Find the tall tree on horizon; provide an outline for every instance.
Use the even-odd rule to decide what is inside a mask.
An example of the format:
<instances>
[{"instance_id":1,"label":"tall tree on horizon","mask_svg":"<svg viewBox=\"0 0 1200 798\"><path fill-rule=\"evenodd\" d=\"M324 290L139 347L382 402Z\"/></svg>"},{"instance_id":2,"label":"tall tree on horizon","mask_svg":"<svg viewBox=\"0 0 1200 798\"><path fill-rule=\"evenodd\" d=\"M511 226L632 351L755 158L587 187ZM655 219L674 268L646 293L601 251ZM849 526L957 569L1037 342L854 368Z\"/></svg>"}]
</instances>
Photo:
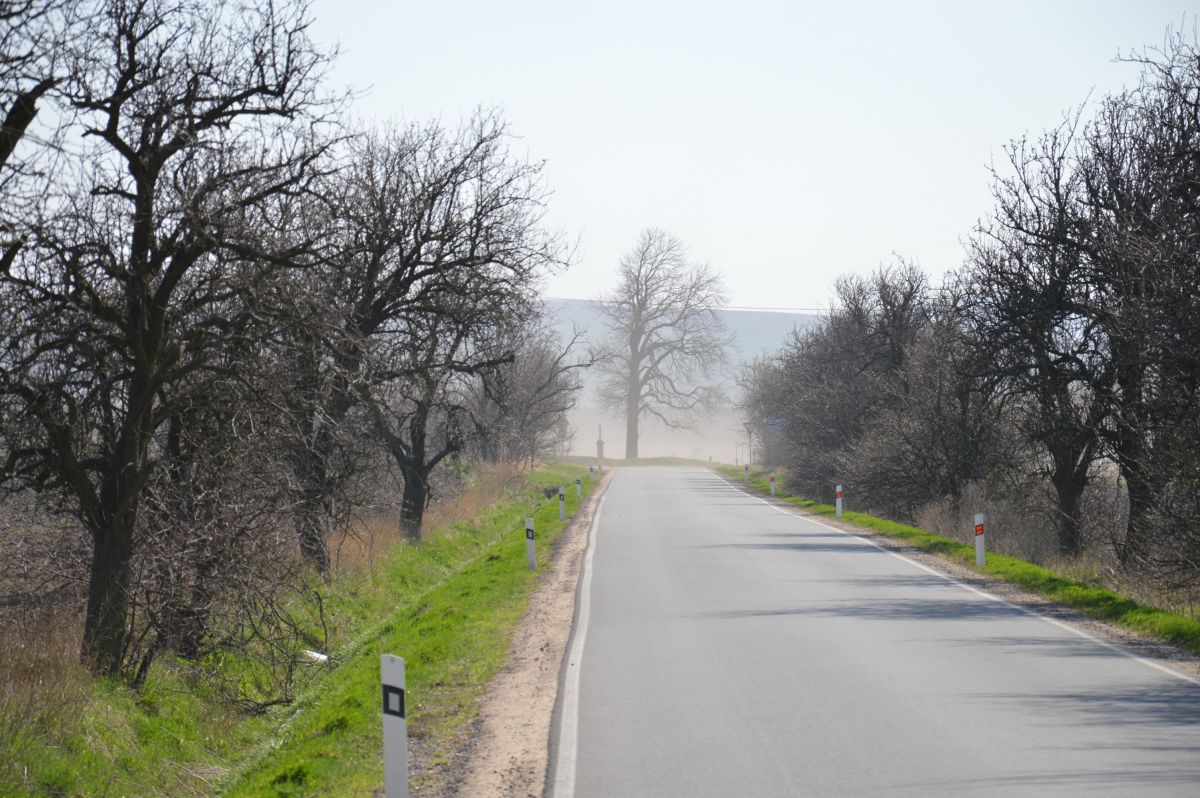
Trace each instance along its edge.
<instances>
[{"instance_id":1,"label":"tall tree on horizon","mask_svg":"<svg viewBox=\"0 0 1200 798\"><path fill-rule=\"evenodd\" d=\"M648 414L673 429L687 428L697 417L715 404L721 394L711 382L715 371L726 362L726 350L732 342L716 311L728 301L721 274L710 265L691 261L681 239L661 229L644 229L634 247L622 257L619 269L620 283L614 291L601 298L601 311L608 323L610 340L598 363L603 380L600 389L601 402L610 410L623 414L626 422L626 458L638 458L639 419Z\"/></svg>"}]
</instances>

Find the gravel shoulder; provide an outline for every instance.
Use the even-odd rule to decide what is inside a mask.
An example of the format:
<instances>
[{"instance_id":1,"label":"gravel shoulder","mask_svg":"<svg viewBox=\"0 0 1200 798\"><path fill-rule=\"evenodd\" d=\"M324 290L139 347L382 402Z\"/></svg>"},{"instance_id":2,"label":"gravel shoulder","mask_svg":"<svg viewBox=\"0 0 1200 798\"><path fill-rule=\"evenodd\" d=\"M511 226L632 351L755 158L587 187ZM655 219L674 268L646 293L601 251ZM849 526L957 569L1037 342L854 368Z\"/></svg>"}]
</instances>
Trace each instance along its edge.
<instances>
[{"instance_id":1,"label":"gravel shoulder","mask_svg":"<svg viewBox=\"0 0 1200 798\"><path fill-rule=\"evenodd\" d=\"M421 792L430 798L448 798L452 796L541 796L548 765L550 730L562 661L572 628L577 583L595 511L613 476L609 470L559 539L538 587L532 592L526 612L514 633L507 665L488 685L480 710L463 739L445 763L439 790Z\"/></svg>"}]
</instances>

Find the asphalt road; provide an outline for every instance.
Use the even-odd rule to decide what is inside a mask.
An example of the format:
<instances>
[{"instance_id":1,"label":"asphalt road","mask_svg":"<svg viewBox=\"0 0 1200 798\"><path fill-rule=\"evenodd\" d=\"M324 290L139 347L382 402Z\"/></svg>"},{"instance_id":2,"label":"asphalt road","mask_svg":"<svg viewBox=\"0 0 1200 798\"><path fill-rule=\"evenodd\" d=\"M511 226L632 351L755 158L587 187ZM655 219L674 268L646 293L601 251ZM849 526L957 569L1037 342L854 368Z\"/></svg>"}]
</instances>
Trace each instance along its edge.
<instances>
[{"instance_id":1,"label":"asphalt road","mask_svg":"<svg viewBox=\"0 0 1200 798\"><path fill-rule=\"evenodd\" d=\"M1200 795L1200 686L952 581L849 535L773 508L701 469L631 468L617 472L600 511L564 678L552 749L551 785L556 798L647 796L859 796Z\"/></svg>"}]
</instances>

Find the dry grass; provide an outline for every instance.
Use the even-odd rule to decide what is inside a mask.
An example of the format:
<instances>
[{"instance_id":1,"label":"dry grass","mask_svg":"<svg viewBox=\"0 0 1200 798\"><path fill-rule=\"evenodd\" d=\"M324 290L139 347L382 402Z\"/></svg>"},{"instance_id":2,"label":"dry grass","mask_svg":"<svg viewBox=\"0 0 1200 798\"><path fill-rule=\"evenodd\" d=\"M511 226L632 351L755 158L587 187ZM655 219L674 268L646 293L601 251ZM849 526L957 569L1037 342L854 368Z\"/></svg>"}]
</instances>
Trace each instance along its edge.
<instances>
[{"instance_id":1,"label":"dry grass","mask_svg":"<svg viewBox=\"0 0 1200 798\"><path fill-rule=\"evenodd\" d=\"M972 544L974 512L987 514L988 550L1040 565L1071 581L1127 596L1144 605L1191 618L1200 619L1200 585L1189 587L1167 586L1153 573L1121 570L1112 543L1123 536L1127 513L1126 497L1111 471L1100 468L1084 493L1081 524L1085 532L1085 551L1077 557L1064 557L1058 553L1054 529L1055 499L1050 491L1033 483L1016 490L972 483L959 501L944 500L927 504L916 513L915 526L966 544Z\"/></svg>"},{"instance_id":2,"label":"dry grass","mask_svg":"<svg viewBox=\"0 0 1200 798\"><path fill-rule=\"evenodd\" d=\"M23 755L23 744L33 738L61 739L72 733L69 728L81 715L80 709L91 700L89 675L79 663L78 649L82 624L81 618L59 615L8 619L0 627L0 776L27 774L29 764Z\"/></svg>"},{"instance_id":3,"label":"dry grass","mask_svg":"<svg viewBox=\"0 0 1200 798\"><path fill-rule=\"evenodd\" d=\"M444 529L454 524L468 522L477 517L488 507L522 487L527 470L513 465L480 466L452 495L443 495L432 502L426 512L423 525L423 530ZM330 542L338 575L355 576L375 571L380 555L402 540L399 513L393 511L375 513L354 520L347 528L336 534Z\"/></svg>"}]
</instances>

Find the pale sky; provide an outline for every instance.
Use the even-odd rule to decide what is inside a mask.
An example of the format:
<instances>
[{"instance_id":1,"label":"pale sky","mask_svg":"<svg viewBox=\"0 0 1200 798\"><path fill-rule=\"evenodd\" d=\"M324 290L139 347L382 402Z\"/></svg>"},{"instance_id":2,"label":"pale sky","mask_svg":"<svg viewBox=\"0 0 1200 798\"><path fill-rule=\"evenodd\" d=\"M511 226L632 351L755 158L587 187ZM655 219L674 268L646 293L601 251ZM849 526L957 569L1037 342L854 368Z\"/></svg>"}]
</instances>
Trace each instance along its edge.
<instances>
[{"instance_id":1,"label":"pale sky","mask_svg":"<svg viewBox=\"0 0 1200 798\"><path fill-rule=\"evenodd\" d=\"M722 269L734 306L806 308L827 307L834 279L844 272L868 272L896 255L915 260L936 276L960 263L963 239L991 205L987 166L1011 139L1058 124L1064 112L1086 100L1137 82L1137 67L1113 62L1116 54L1162 43L1167 26L1195 30L1195 0L940 2L632 2L574 3L563 0L444 1L316 0L314 36L323 43L339 42L343 52L332 74L335 84L364 91L353 107L362 119L404 122L435 118L451 126L480 106L502 108L522 155L547 161L552 226L581 241L578 264L546 286L549 296L590 299L612 286L617 261L646 226L662 227L681 236L696 257Z\"/></svg>"}]
</instances>

